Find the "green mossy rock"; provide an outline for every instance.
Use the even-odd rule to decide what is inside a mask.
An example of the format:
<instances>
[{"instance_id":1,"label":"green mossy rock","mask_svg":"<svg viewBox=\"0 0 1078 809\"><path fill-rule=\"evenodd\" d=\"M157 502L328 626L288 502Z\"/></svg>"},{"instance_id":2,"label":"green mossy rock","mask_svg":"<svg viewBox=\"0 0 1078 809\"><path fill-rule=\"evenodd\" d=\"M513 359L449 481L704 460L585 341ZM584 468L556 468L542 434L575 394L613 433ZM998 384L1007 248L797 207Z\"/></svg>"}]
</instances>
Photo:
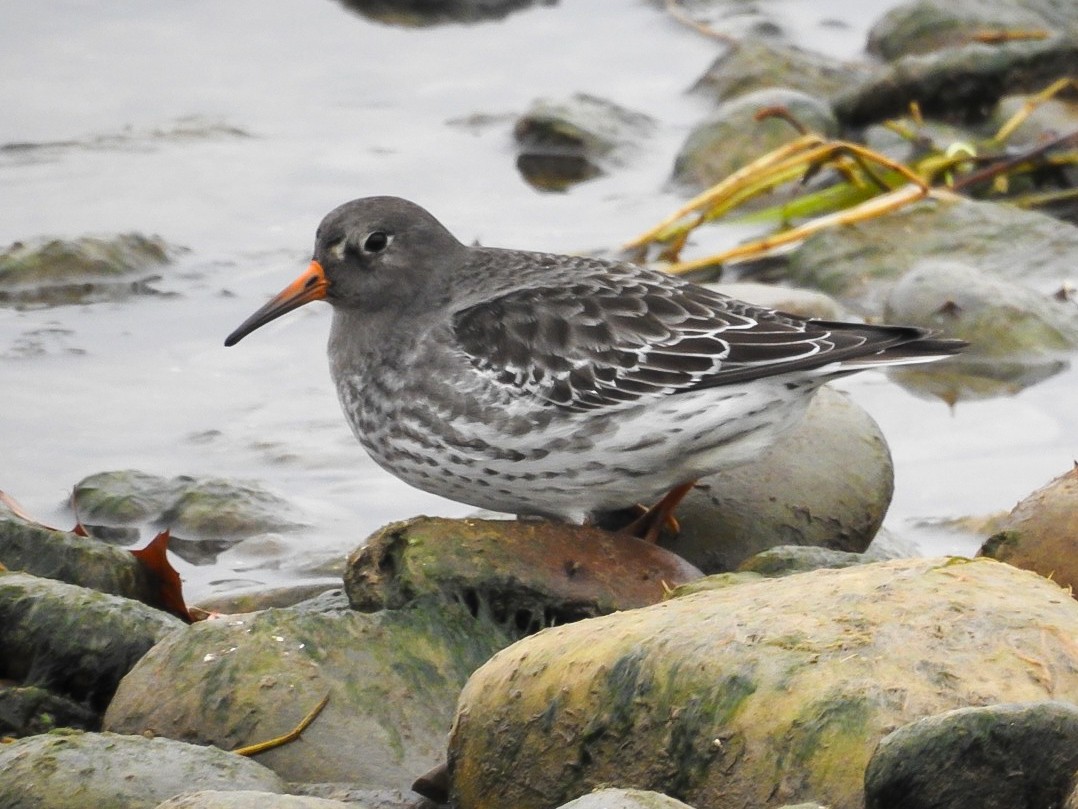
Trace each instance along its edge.
<instances>
[{"instance_id":1,"label":"green mossy rock","mask_svg":"<svg viewBox=\"0 0 1078 809\"><path fill-rule=\"evenodd\" d=\"M445 738L459 690L471 672L510 640L489 624L474 619L463 607L425 602L403 610L367 614L346 610L273 609L196 624L156 645L123 681L105 716L104 728L120 732L153 734L231 749L270 739L291 730L328 693L330 701L298 741L260 754L259 761L289 780L308 782L354 782L372 788L407 789L416 776L443 760Z\"/></svg>"},{"instance_id":2,"label":"green mossy rock","mask_svg":"<svg viewBox=\"0 0 1078 809\"><path fill-rule=\"evenodd\" d=\"M659 605L545 630L500 652L470 678L461 696L448 751L452 790L460 809L547 809L596 787L613 785L659 791L693 805L751 808L812 799L836 809L861 809L864 771L877 742L888 732L915 719L961 706L1054 699L1078 701L1078 603L1058 586L1034 574L990 561L920 559L886 562L759 581L674 598Z\"/></svg>"}]
</instances>

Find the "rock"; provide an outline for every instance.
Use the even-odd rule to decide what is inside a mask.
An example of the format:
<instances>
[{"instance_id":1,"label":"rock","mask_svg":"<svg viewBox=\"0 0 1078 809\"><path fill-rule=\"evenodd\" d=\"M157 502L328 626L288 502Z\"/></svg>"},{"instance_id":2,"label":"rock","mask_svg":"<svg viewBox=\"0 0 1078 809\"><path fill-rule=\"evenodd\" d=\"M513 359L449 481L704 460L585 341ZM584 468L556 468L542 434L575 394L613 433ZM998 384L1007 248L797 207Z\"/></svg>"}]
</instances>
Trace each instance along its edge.
<instances>
[{"instance_id":1,"label":"rock","mask_svg":"<svg viewBox=\"0 0 1078 809\"><path fill-rule=\"evenodd\" d=\"M672 177L674 182L687 188L701 190L715 184L735 171L772 150L799 137L800 133L785 120L774 117L756 119L760 111L772 108L784 109L808 129L829 136L837 135L838 127L829 105L802 92L785 88L771 88L746 94L721 104L713 115L691 132L676 157Z\"/></svg>"},{"instance_id":2,"label":"rock","mask_svg":"<svg viewBox=\"0 0 1078 809\"><path fill-rule=\"evenodd\" d=\"M724 282L703 285L717 292L757 305L779 310L799 317L832 320L841 320L847 315L840 305L830 296L815 290L787 287L769 284L746 282Z\"/></svg>"},{"instance_id":3,"label":"rock","mask_svg":"<svg viewBox=\"0 0 1078 809\"><path fill-rule=\"evenodd\" d=\"M492 620L516 638L547 626L660 602L670 587L702 576L701 572L679 557L651 543L593 528L537 521L461 520L422 517L384 527L350 557L345 577L345 589L352 607L359 610L396 609L432 596L449 603L465 603L474 614Z\"/></svg>"},{"instance_id":4,"label":"rock","mask_svg":"<svg viewBox=\"0 0 1078 809\"><path fill-rule=\"evenodd\" d=\"M1073 278L1078 261L1078 228L1043 215L1000 204L956 199L952 201L929 201L907 207L883 217L817 233L787 256L786 271L792 283L819 289L837 298L841 304L863 315L880 316L891 285L918 262L928 260L959 260L977 267L987 276L1024 284L1043 293L1052 293Z\"/></svg>"},{"instance_id":5,"label":"rock","mask_svg":"<svg viewBox=\"0 0 1078 809\"><path fill-rule=\"evenodd\" d=\"M695 806L762 806L813 799L835 809L861 809L865 768L879 740L895 727L960 706L1066 698L1078 694L1078 603L1056 585L1031 573L990 561L916 559L893 561L750 582L671 599L661 604L545 630L498 653L470 678L462 693L448 747L452 794L460 809L548 807L604 784L659 791Z\"/></svg>"},{"instance_id":6,"label":"rock","mask_svg":"<svg viewBox=\"0 0 1078 809\"><path fill-rule=\"evenodd\" d=\"M1054 358L1078 345L1078 306L1068 302L1062 302L1020 284L988 274L976 267L960 261L933 259L919 262L899 279L890 290L885 303L884 316L890 321L944 331L951 336L969 341L971 345L963 354L963 359L975 356L997 359L1017 356L1050 356Z\"/></svg>"},{"instance_id":7,"label":"rock","mask_svg":"<svg viewBox=\"0 0 1078 809\"><path fill-rule=\"evenodd\" d=\"M247 790L230 791L212 790L202 790L195 792L190 792L173 797L157 805L156 809L357 809L356 804L316 797L278 794Z\"/></svg>"},{"instance_id":8,"label":"rock","mask_svg":"<svg viewBox=\"0 0 1078 809\"><path fill-rule=\"evenodd\" d=\"M37 686L14 686L0 683L0 737L5 736L19 737L45 733L61 727L96 731L101 721L98 713L80 703Z\"/></svg>"},{"instance_id":9,"label":"rock","mask_svg":"<svg viewBox=\"0 0 1078 809\"><path fill-rule=\"evenodd\" d=\"M756 573L768 577L778 577L820 569L838 569L868 563L864 554L832 550L827 548L804 546L778 546L761 552L747 559L738 566L738 572Z\"/></svg>"},{"instance_id":10,"label":"rock","mask_svg":"<svg viewBox=\"0 0 1078 809\"><path fill-rule=\"evenodd\" d=\"M156 599L154 585L146 571L129 551L116 548L94 538L82 537L67 531L57 531L0 513L0 564L12 571L20 571L150 603Z\"/></svg>"},{"instance_id":11,"label":"rock","mask_svg":"<svg viewBox=\"0 0 1078 809\"><path fill-rule=\"evenodd\" d=\"M1073 591L1078 590L1078 465L1020 502L1003 521L993 536L988 539L980 549L979 554L1025 569L1034 571Z\"/></svg>"},{"instance_id":12,"label":"rock","mask_svg":"<svg viewBox=\"0 0 1078 809\"><path fill-rule=\"evenodd\" d=\"M597 790L563 804L559 809L693 809L684 803L661 793L635 789L607 788Z\"/></svg>"},{"instance_id":13,"label":"rock","mask_svg":"<svg viewBox=\"0 0 1078 809\"><path fill-rule=\"evenodd\" d=\"M222 750L166 739L151 739L140 736L65 731L21 739L0 747L0 807L38 807L42 809L85 809L89 807L107 807L111 809L151 809L164 800L197 787L205 789L257 790L264 792L284 792L284 784L273 772L253 761Z\"/></svg>"},{"instance_id":14,"label":"rock","mask_svg":"<svg viewBox=\"0 0 1078 809\"><path fill-rule=\"evenodd\" d=\"M890 733L881 740L867 768L865 783L866 809L1008 809L1059 807L1066 798L1073 775L1078 771L1078 705L1057 701L962 708L917 720Z\"/></svg>"},{"instance_id":15,"label":"rock","mask_svg":"<svg viewBox=\"0 0 1078 809\"><path fill-rule=\"evenodd\" d=\"M303 733L302 741L259 754L259 761L290 781L351 782L370 788L407 789L415 777L444 759L444 741L458 693L469 673L510 640L488 623L476 620L460 605L436 605L427 601L402 610L365 614L347 610L322 613L303 609L275 609L196 624L156 645L123 681L105 716L104 728L121 732L152 734L206 743L229 749L270 739L289 731L328 694L327 706Z\"/></svg>"},{"instance_id":16,"label":"rock","mask_svg":"<svg viewBox=\"0 0 1078 809\"><path fill-rule=\"evenodd\" d=\"M440 804L433 803L410 791L392 790L378 790L364 789L348 784L319 783L291 784L293 794L310 796L343 802L353 809L436 809Z\"/></svg>"},{"instance_id":17,"label":"rock","mask_svg":"<svg viewBox=\"0 0 1078 809\"><path fill-rule=\"evenodd\" d=\"M340 587L329 583L305 583L288 586L212 596L199 602L196 606L204 611L225 614L247 613L274 607L289 607L310 601L331 592L341 593ZM339 608L347 608L347 602L339 604Z\"/></svg>"},{"instance_id":18,"label":"rock","mask_svg":"<svg viewBox=\"0 0 1078 809\"><path fill-rule=\"evenodd\" d=\"M1068 28L1078 29L1078 16L1071 5L1050 0L1024 0L1020 2L986 2L982 0L908 0L890 9L869 30L867 51L890 61L905 55L926 53L946 48L962 47L970 43L979 32L1049 31Z\"/></svg>"},{"instance_id":19,"label":"rock","mask_svg":"<svg viewBox=\"0 0 1078 809\"><path fill-rule=\"evenodd\" d=\"M578 93L564 100L539 99L515 123L514 136L518 146L517 168L528 182L541 190L563 190L572 184L598 176L612 166L620 165L654 130L656 122L647 115L631 111L605 99Z\"/></svg>"},{"instance_id":20,"label":"rock","mask_svg":"<svg viewBox=\"0 0 1078 809\"><path fill-rule=\"evenodd\" d=\"M0 252L0 305L25 305L48 306L121 299L134 294L153 294L151 271L170 262L180 249L169 246L159 238L132 233L105 237L84 237L70 240L46 239L29 242L17 242Z\"/></svg>"},{"instance_id":21,"label":"rock","mask_svg":"<svg viewBox=\"0 0 1078 809\"><path fill-rule=\"evenodd\" d=\"M949 120L982 121L1003 96L1020 92L1038 92L1057 79L1073 74L1073 66L1078 60L1078 34L1038 40L1015 41L989 45L974 43L926 56L914 55L902 57L876 74L832 99L835 116L847 127L859 127L904 114L915 101L925 115Z\"/></svg>"},{"instance_id":22,"label":"rock","mask_svg":"<svg viewBox=\"0 0 1078 809\"><path fill-rule=\"evenodd\" d=\"M783 545L811 545L858 553L865 550L881 525L893 493L893 465L885 439L872 417L844 394L825 386L812 400L803 420L758 460L700 480L676 512L681 530L675 538L662 540L661 544L707 573L735 570L748 557L773 547Z\"/></svg>"},{"instance_id":23,"label":"rock","mask_svg":"<svg viewBox=\"0 0 1078 809\"><path fill-rule=\"evenodd\" d=\"M48 579L22 573L0 572L0 662L0 677L27 686L37 686L66 697L96 712L104 711L120 680L156 642L184 625L179 620L139 602Z\"/></svg>"},{"instance_id":24,"label":"rock","mask_svg":"<svg viewBox=\"0 0 1078 809\"><path fill-rule=\"evenodd\" d=\"M863 76L865 69L819 54L776 42L759 39L746 39L733 44L713 62L706 72L691 88L691 92L723 102L750 92L773 87L785 87L816 97L826 97L848 87L853 80Z\"/></svg>"},{"instance_id":25,"label":"rock","mask_svg":"<svg viewBox=\"0 0 1078 809\"><path fill-rule=\"evenodd\" d=\"M526 9L535 5L550 5L556 0L439 0L435 3L428 0L339 0L343 6L377 22L405 27L416 27L452 23L473 23L501 19L516 11Z\"/></svg>"},{"instance_id":26,"label":"rock","mask_svg":"<svg viewBox=\"0 0 1078 809\"><path fill-rule=\"evenodd\" d=\"M293 508L288 502L257 485L219 479L182 476L170 479L130 470L95 473L76 484L72 497L72 504L82 521L90 525L99 524L109 526L150 523L169 528L181 547L183 539L236 541L259 534L294 530L302 526L291 519Z\"/></svg>"}]
</instances>

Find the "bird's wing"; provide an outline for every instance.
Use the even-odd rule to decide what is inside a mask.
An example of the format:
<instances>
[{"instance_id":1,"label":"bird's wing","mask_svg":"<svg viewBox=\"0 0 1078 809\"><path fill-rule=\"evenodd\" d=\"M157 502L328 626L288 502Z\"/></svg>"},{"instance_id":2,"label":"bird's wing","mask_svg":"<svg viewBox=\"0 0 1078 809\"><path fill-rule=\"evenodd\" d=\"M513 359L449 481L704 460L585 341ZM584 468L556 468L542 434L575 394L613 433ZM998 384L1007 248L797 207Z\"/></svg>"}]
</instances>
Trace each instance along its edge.
<instances>
[{"instance_id":1,"label":"bird's wing","mask_svg":"<svg viewBox=\"0 0 1078 809\"><path fill-rule=\"evenodd\" d=\"M578 410L612 407L637 400L818 367L853 356L869 355L887 346L872 346L888 335L887 345L897 341L891 333L876 334L878 327L854 327L843 324L819 324L740 302L702 287L631 265L582 261L579 274L566 280L544 285L541 278L534 285L505 292L456 312L452 321L453 338L475 368L489 375L496 383L557 406ZM920 331L903 330L907 341Z\"/></svg>"}]
</instances>

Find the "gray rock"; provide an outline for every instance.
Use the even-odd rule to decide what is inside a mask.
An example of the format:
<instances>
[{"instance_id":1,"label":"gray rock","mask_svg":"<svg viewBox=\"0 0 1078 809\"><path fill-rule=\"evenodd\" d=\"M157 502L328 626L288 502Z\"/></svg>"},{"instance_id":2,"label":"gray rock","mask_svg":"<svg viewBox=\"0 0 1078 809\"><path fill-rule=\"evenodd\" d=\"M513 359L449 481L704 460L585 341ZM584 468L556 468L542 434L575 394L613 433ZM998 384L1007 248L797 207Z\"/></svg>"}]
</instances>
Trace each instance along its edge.
<instances>
[{"instance_id":1,"label":"gray rock","mask_svg":"<svg viewBox=\"0 0 1078 809\"><path fill-rule=\"evenodd\" d=\"M1045 809L1060 806L1067 796L1071 780L1078 767L1078 706L1068 702L1043 701L1020 704L1002 704L957 709L918 720L884 736L869 763L865 777L866 809Z\"/></svg>"},{"instance_id":2,"label":"gray rock","mask_svg":"<svg viewBox=\"0 0 1078 809\"><path fill-rule=\"evenodd\" d=\"M220 790L198 790L170 798L159 804L155 809L365 809L357 804L308 796L286 795L250 790L224 791Z\"/></svg>"},{"instance_id":3,"label":"gray rock","mask_svg":"<svg viewBox=\"0 0 1078 809\"><path fill-rule=\"evenodd\" d=\"M865 768L879 740L896 727L970 703L1035 701L1078 692L1078 603L1054 583L1004 564L979 560L913 559L810 572L676 597L657 605L545 630L498 653L472 676L462 692L448 749L452 792L460 809L494 806L540 809L611 783L672 794L694 806L766 806L814 799L834 809L862 809Z\"/></svg>"},{"instance_id":4,"label":"gray rock","mask_svg":"<svg viewBox=\"0 0 1078 809\"><path fill-rule=\"evenodd\" d=\"M958 200L925 202L904 208L887 216L815 234L787 256L786 271L792 283L818 289L836 297L845 306L863 315L880 316L891 285L919 262L925 260L961 261L978 267L985 275L1027 285L1043 293L1055 292L1064 283L1075 280L1078 263L1078 228L1047 216L994 203Z\"/></svg>"},{"instance_id":5,"label":"gray rock","mask_svg":"<svg viewBox=\"0 0 1078 809\"><path fill-rule=\"evenodd\" d=\"M864 75L866 69L816 53L776 42L757 39L747 39L735 43L714 62L690 90L694 93L722 102L753 91L774 87L785 87L818 97L826 97L849 86L851 81Z\"/></svg>"},{"instance_id":6,"label":"gray rock","mask_svg":"<svg viewBox=\"0 0 1078 809\"><path fill-rule=\"evenodd\" d=\"M759 553L745 560L738 568L739 572L757 573L770 578L821 569L836 569L869 563L863 553L854 553L809 546L778 546Z\"/></svg>"},{"instance_id":7,"label":"gray rock","mask_svg":"<svg viewBox=\"0 0 1078 809\"><path fill-rule=\"evenodd\" d=\"M3 677L25 685L45 688L99 712L104 710L120 680L155 643L184 625L180 620L139 602L48 579L21 573L0 572L0 656Z\"/></svg>"},{"instance_id":8,"label":"gray rock","mask_svg":"<svg viewBox=\"0 0 1078 809\"><path fill-rule=\"evenodd\" d=\"M796 288L767 284L747 282L724 282L718 283L704 284L709 288L720 293L757 305L775 309L805 318L813 318L829 320L840 320L847 316L843 309L833 298L816 290Z\"/></svg>"},{"instance_id":9,"label":"gray rock","mask_svg":"<svg viewBox=\"0 0 1078 809\"><path fill-rule=\"evenodd\" d=\"M61 727L88 730L96 730L100 723L99 714L80 703L37 686L14 686L0 683L0 736L20 737L44 733Z\"/></svg>"},{"instance_id":10,"label":"gray rock","mask_svg":"<svg viewBox=\"0 0 1078 809\"><path fill-rule=\"evenodd\" d=\"M972 34L984 31L1042 31L1078 29L1078 16L1072 3L1049 0L1020 0L1014 3L1003 0L908 0L890 9L871 27L866 50L890 61L904 55L925 53L949 47L960 47L970 43Z\"/></svg>"},{"instance_id":11,"label":"gray rock","mask_svg":"<svg viewBox=\"0 0 1078 809\"><path fill-rule=\"evenodd\" d=\"M687 804L661 793L636 789L607 788L597 790L563 804L559 809L693 809Z\"/></svg>"},{"instance_id":12,"label":"gray rock","mask_svg":"<svg viewBox=\"0 0 1078 809\"><path fill-rule=\"evenodd\" d=\"M171 740L112 734L68 731L30 737L0 746L0 806L42 809L86 809L91 806L112 809L151 809L162 801L194 788L252 790L283 793L285 785L273 772L253 761L222 750Z\"/></svg>"},{"instance_id":13,"label":"gray rock","mask_svg":"<svg viewBox=\"0 0 1078 809\"><path fill-rule=\"evenodd\" d=\"M289 780L307 782L354 782L370 788L408 789L415 776L444 760L444 741L459 690L469 673L510 640L487 622L475 620L461 605L434 605L427 601L403 610L364 614L349 610L328 612L296 609L275 609L196 624L156 645L124 679L104 718L105 729L186 739L231 749L277 737L289 731L328 694L328 703L298 741L261 753L258 760Z\"/></svg>"},{"instance_id":14,"label":"gray rock","mask_svg":"<svg viewBox=\"0 0 1078 809\"><path fill-rule=\"evenodd\" d=\"M675 159L672 178L675 183L694 189L708 188L766 153L799 137L799 133L786 121L779 118L756 119L761 110L778 107L785 109L808 129L830 137L838 133L838 125L829 105L802 92L780 87L752 92L721 104L712 115L690 133Z\"/></svg>"},{"instance_id":15,"label":"gray rock","mask_svg":"<svg viewBox=\"0 0 1078 809\"><path fill-rule=\"evenodd\" d=\"M428 0L339 0L344 6L380 23L408 27L416 27L452 23L473 23L501 19L516 11L525 9L538 4L549 5L556 0L439 0L435 3Z\"/></svg>"},{"instance_id":16,"label":"gray rock","mask_svg":"<svg viewBox=\"0 0 1078 809\"><path fill-rule=\"evenodd\" d=\"M865 550L881 525L893 494L893 465L885 439L871 416L844 394L825 386L813 399L803 420L757 461L700 480L678 509L679 534L660 543L707 573L735 570L746 559L766 549L783 545L810 545L857 553Z\"/></svg>"},{"instance_id":17,"label":"gray rock","mask_svg":"<svg viewBox=\"0 0 1078 809\"><path fill-rule=\"evenodd\" d=\"M573 183L590 179L622 163L638 150L641 144L654 130L656 123L649 116L629 110L605 99L580 93L563 100L540 99L514 124L514 134L518 150L517 167L528 182L543 190L562 190Z\"/></svg>"}]
</instances>

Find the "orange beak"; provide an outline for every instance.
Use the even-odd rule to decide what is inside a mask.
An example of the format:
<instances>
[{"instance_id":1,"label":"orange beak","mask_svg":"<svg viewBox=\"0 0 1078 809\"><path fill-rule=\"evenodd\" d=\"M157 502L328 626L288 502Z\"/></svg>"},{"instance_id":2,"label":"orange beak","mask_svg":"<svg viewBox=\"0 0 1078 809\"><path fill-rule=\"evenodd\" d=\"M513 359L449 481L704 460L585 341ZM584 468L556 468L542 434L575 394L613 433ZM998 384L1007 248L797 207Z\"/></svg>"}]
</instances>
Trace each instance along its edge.
<instances>
[{"instance_id":1,"label":"orange beak","mask_svg":"<svg viewBox=\"0 0 1078 809\"><path fill-rule=\"evenodd\" d=\"M226 347L234 345L250 333L269 322L303 305L312 301L325 299L328 286L324 271L319 262L312 261L306 271L287 287L255 312L227 337L224 343Z\"/></svg>"}]
</instances>

